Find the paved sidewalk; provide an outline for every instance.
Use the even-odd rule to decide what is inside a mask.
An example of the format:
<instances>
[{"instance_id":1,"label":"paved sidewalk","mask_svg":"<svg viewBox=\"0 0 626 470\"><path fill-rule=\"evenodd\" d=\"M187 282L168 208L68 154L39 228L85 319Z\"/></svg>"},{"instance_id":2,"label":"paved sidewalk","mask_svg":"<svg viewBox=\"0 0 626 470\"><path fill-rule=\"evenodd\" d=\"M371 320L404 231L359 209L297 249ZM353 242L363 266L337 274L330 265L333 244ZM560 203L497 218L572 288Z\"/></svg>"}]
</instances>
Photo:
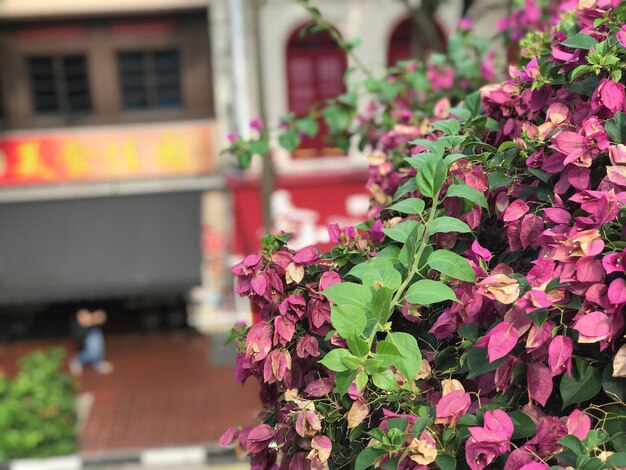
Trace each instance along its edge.
<instances>
[{"instance_id":1,"label":"paved sidewalk","mask_svg":"<svg viewBox=\"0 0 626 470\"><path fill-rule=\"evenodd\" d=\"M107 454L112 451L129 451L153 448L215 443L223 431L230 425L255 423L258 406L258 386L251 381L244 386L233 382L233 365L232 354L224 354L218 342L199 335L183 332L131 334L107 337L107 357L116 367L111 376L101 376L88 369L80 379L80 391L93 393L94 399L90 414L80 434L81 453L86 456ZM27 342L11 345L0 345L0 363L10 372L17 357L34 348L61 345L73 354L72 341Z\"/></svg>"}]
</instances>

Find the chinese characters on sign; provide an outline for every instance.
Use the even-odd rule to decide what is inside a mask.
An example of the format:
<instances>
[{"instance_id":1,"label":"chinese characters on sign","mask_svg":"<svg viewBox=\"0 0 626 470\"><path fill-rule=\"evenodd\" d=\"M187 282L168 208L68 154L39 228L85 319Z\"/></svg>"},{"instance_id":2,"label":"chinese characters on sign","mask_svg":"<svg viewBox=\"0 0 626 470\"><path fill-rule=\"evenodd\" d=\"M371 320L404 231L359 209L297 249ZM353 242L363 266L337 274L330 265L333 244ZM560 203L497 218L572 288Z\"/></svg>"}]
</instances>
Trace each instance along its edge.
<instances>
[{"instance_id":1,"label":"chinese characters on sign","mask_svg":"<svg viewBox=\"0 0 626 470\"><path fill-rule=\"evenodd\" d=\"M134 127L127 126L56 131L47 131L0 135L0 186L94 181L196 175L210 173L215 167L211 145L211 128L208 123L188 123Z\"/></svg>"}]
</instances>

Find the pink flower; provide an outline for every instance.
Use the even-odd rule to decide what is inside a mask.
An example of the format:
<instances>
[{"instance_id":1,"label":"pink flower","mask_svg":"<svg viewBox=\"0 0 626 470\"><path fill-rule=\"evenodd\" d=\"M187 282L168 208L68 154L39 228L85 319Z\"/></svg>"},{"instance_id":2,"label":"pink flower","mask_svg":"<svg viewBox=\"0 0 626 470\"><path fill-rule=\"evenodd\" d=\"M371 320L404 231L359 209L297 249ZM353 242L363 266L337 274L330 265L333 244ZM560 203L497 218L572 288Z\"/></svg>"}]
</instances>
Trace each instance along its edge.
<instances>
[{"instance_id":1,"label":"pink flower","mask_svg":"<svg viewBox=\"0 0 626 470\"><path fill-rule=\"evenodd\" d=\"M269 354L272 344L272 327L268 323L262 322L252 326L248 332L246 338L246 356L256 362L263 360Z\"/></svg>"},{"instance_id":2,"label":"pink flower","mask_svg":"<svg viewBox=\"0 0 626 470\"><path fill-rule=\"evenodd\" d=\"M270 384L277 382L281 382L290 375L292 364L292 359L290 353L284 349L273 349L268 355L264 363L264 369L263 378L265 382Z\"/></svg>"},{"instance_id":3,"label":"pink flower","mask_svg":"<svg viewBox=\"0 0 626 470\"><path fill-rule=\"evenodd\" d=\"M331 455L332 449L332 441L326 436L315 436L311 441L311 447L312 449L306 458L311 461L311 469L318 469L327 468L327 462Z\"/></svg>"},{"instance_id":4,"label":"pink flower","mask_svg":"<svg viewBox=\"0 0 626 470\"><path fill-rule=\"evenodd\" d=\"M296 352L297 356L303 359L310 357L317 357L320 355L319 350L319 344L317 339L311 335L305 334L298 340L296 348Z\"/></svg>"},{"instance_id":5,"label":"pink flower","mask_svg":"<svg viewBox=\"0 0 626 470\"><path fill-rule=\"evenodd\" d=\"M527 369L527 373L528 389L530 398L544 406L547 402L552 392L553 388L552 376L548 367L538 362L530 363Z\"/></svg>"},{"instance_id":6,"label":"pink flower","mask_svg":"<svg viewBox=\"0 0 626 470\"><path fill-rule=\"evenodd\" d=\"M624 25L620 28L622 29L616 34L616 36L620 44L624 47L626 47L626 25Z\"/></svg>"},{"instance_id":7,"label":"pink flower","mask_svg":"<svg viewBox=\"0 0 626 470\"><path fill-rule=\"evenodd\" d=\"M471 404L471 400L469 394L461 390L453 390L453 391L443 396L436 405L436 424L446 424L450 427L455 427L458 419L468 411Z\"/></svg>"},{"instance_id":8,"label":"pink flower","mask_svg":"<svg viewBox=\"0 0 626 470\"><path fill-rule=\"evenodd\" d=\"M260 132L265 128L265 125L262 119L258 117L251 119L249 123L249 127L253 130Z\"/></svg>"},{"instance_id":9,"label":"pink flower","mask_svg":"<svg viewBox=\"0 0 626 470\"><path fill-rule=\"evenodd\" d=\"M567 371L569 375L572 367L571 358L573 351L573 344L571 338L561 335L557 335L551 341L548 352L548 365L550 369L552 377L560 375L565 371Z\"/></svg>"},{"instance_id":10,"label":"pink flower","mask_svg":"<svg viewBox=\"0 0 626 470\"><path fill-rule=\"evenodd\" d=\"M610 274L616 272L626 272L626 250L616 253L612 253L604 256L602 259L602 265L607 274Z\"/></svg>"},{"instance_id":11,"label":"pink flower","mask_svg":"<svg viewBox=\"0 0 626 470\"><path fill-rule=\"evenodd\" d=\"M453 88L456 71L453 67L447 66L436 67L430 63L427 68L427 76L433 91L447 90Z\"/></svg>"},{"instance_id":12,"label":"pink flower","mask_svg":"<svg viewBox=\"0 0 626 470\"><path fill-rule=\"evenodd\" d=\"M249 433L247 437L247 450L252 454L260 453L268 447L275 435L274 431L268 424L260 424L253 428Z\"/></svg>"},{"instance_id":13,"label":"pink flower","mask_svg":"<svg viewBox=\"0 0 626 470\"><path fill-rule=\"evenodd\" d=\"M312 381L306 388L305 393L309 396L315 398L323 397L331 392L333 388L333 380L329 378L323 378Z\"/></svg>"},{"instance_id":14,"label":"pink flower","mask_svg":"<svg viewBox=\"0 0 626 470\"><path fill-rule=\"evenodd\" d=\"M486 278L478 283L478 293L492 300L496 300L505 305L514 303L518 298L520 293L519 284L517 280L511 278L504 274L496 274Z\"/></svg>"},{"instance_id":15,"label":"pink flower","mask_svg":"<svg viewBox=\"0 0 626 470\"><path fill-rule=\"evenodd\" d=\"M601 103L612 112L614 113L621 110L626 100L626 94L624 85L620 83L617 83L609 79L605 78L599 84L596 92L599 93Z\"/></svg>"},{"instance_id":16,"label":"pink flower","mask_svg":"<svg viewBox=\"0 0 626 470\"><path fill-rule=\"evenodd\" d=\"M566 421L567 433L571 435L578 437L581 441L585 439L587 435L591 428L591 420L589 416L576 408L568 417Z\"/></svg>"},{"instance_id":17,"label":"pink flower","mask_svg":"<svg viewBox=\"0 0 626 470\"><path fill-rule=\"evenodd\" d=\"M467 17L462 17L460 21L459 22L459 29L468 31L472 29L474 25L473 21Z\"/></svg>"},{"instance_id":18,"label":"pink flower","mask_svg":"<svg viewBox=\"0 0 626 470\"><path fill-rule=\"evenodd\" d=\"M519 336L518 330L506 321L503 321L490 330L487 334L476 343L476 347L487 347L489 360L492 362L507 355L516 346Z\"/></svg>"},{"instance_id":19,"label":"pink flower","mask_svg":"<svg viewBox=\"0 0 626 470\"><path fill-rule=\"evenodd\" d=\"M610 160L613 165L626 165L626 145L622 144L618 144L616 145L611 145L609 148L609 154Z\"/></svg>"},{"instance_id":20,"label":"pink flower","mask_svg":"<svg viewBox=\"0 0 626 470\"><path fill-rule=\"evenodd\" d=\"M487 411L484 415L484 427L469 427L471 435L466 442L465 448L466 452L466 461L472 470L481 470L491 463L496 457L510 451L510 440L513 434L514 429L513 422L506 413L497 409L492 411Z\"/></svg>"},{"instance_id":21,"label":"pink flower","mask_svg":"<svg viewBox=\"0 0 626 470\"><path fill-rule=\"evenodd\" d=\"M614 305L620 305L626 303L626 280L623 278L617 278L612 281L608 288L608 292L607 293L609 302Z\"/></svg>"},{"instance_id":22,"label":"pink flower","mask_svg":"<svg viewBox=\"0 0 626 470\"><path fill-rule=\"evenodd\" d=\"M327 271L321 275L319 283L319 287L320 291L326 290L333 285L341 282L341 278L337 272L331 271Z\"/></svg>"},{"instance_id":23,"label":"pink flower","mask_svg":"<svg viewBox=\"0 0 626 470\"><path fill-rule=\"evenodd\" d=\"M312 437L318 433L321 429L321 423L319 418L315 412L311 411L302 411L297 415L295 427L296 433L302 437Z\"/></svg>"},{"instance_id":24,"label":"pink flower","mask_svg":"<svg viewBox=\"0 0 626 470\"><path fill-rule=\"evenodd\" d=\"M572 327L579 333L578 343L593 343L601 341L609 337L610 329L608 322L608 318L605 313L598 311L594 311L580 317Z\"/></svg>"}]
</instances>

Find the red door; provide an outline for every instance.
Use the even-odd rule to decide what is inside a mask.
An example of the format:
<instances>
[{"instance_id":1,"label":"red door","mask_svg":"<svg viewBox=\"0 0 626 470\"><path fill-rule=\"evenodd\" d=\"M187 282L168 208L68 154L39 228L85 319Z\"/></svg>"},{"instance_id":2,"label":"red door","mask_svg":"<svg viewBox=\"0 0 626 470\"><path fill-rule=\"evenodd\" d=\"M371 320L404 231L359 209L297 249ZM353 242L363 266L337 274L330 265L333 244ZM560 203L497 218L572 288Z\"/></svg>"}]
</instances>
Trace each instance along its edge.
<instances>
[{"instance_id":1,"label":"red door","mask_svg":"<svg viewBox=\"0 0 626 470\"><path fill-rule=\"evenodd\" d=\"M287 45L287 69L288 101L289 109L297 115L307 114L316 104L345 92L343 77L347 68L347 61L345 53L335 42L328 32L316 32L308 31L308 24L297 29L291 36ZM322 156L341 155L341 151L328 145L325 138L326 130L324 123L320 119L320 133L314 138L304 137L300 147L292 156L299 158ZM307 29L306 34L301 34L302 29Z\"/></svg>"},{"instance_id":2,"label":"red door","mask_svg":"<svg viewBox=\"0 0 626 470\"><path fill-rule=\"evenodd\" d=\"M388 46L387 59L387 66L391 67L402 61L406 61L418 58L425 58L431 51L433 47L428 45L424 51L415 51L415 37L421 33L417 29L414 21L410 16L397 23L399 24L393 30ZM446 37L440 25L433 18L432 21L444 46Z\"/></svg>"}]
</instances>

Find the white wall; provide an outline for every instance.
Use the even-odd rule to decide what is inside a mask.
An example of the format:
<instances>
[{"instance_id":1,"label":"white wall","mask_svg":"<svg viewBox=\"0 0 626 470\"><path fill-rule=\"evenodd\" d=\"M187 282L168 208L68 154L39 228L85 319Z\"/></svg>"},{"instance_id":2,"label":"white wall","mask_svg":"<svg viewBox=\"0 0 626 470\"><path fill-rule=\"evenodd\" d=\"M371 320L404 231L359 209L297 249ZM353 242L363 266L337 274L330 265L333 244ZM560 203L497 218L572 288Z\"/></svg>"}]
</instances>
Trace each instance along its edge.
<instances>
[{"instance_id":1,"label":"white wall","mask_svg":"<svg viewBox=\"0 0 626 470\"><path fill-rule=\"evenodd\" d=\"M345 39L359 38L362 43L355 53L366 66L374 73L381 73L387 61L387 46L392 32L396 25L409 14L400 0L319 0L313 3L321 10L324 19L332 23ZM269 0L263 8L261 13L263 64L265 87L264 93L270 122L277 122L278 118L288 111L286 65L286 47L288 39L297 27L310 20L309 14L292 0ZM451 0L443 5L437 15L437 19L446 32L453 32L460 18L461 0ZM317 170L322 166L332 168L338 165L346 167L346 158L333 159L329 158L312 162L300 161L292 163L286 153L279 153L278 158L279 166L294 168L299 166L304 172L314 165ZM366 161L361 155L350 155L350 165L366 166ZM352 79L358 80L363 77L355 74Z\"/></svg>"}]
</instances>

